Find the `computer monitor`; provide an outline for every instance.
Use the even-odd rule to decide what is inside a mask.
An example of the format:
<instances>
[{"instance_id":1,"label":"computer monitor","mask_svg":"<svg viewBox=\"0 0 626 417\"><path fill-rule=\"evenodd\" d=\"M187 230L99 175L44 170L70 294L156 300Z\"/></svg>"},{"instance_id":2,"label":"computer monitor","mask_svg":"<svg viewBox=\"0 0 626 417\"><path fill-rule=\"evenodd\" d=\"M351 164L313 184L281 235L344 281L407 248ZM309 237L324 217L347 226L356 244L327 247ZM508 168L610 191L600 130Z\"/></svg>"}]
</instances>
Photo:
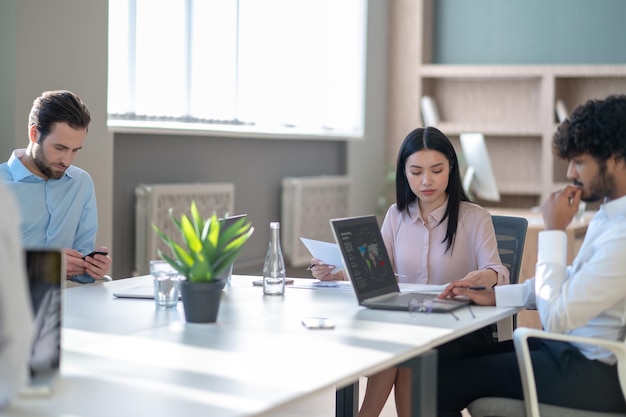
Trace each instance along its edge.
<instances>
[{"instance_id":1,"label":"computer monitor","mask_svg":"<svg viewBox=\"0 0 626 417\"><path fill-rule=\"evenodd\" d=\"M464 133L460 135L461 145L467 166L463 181L464 190L469 194L471 189L478 198L483 200L496 202L500 201L500 196L493 172L483 134L479 133Z\"/></svg>"}]
</instances>

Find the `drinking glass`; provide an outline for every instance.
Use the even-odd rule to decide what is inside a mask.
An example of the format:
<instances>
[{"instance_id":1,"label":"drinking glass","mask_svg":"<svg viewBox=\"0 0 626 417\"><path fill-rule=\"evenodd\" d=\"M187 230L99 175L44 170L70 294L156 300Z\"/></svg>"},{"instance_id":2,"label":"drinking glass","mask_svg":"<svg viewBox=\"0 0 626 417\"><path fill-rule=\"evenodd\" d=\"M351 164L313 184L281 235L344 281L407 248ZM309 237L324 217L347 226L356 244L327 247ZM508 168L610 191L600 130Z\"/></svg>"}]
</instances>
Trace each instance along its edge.
<instances>
[{"instance_id":1,"label":"drinking glass","mask_svg":"<svg viewBox=\"0 0 626 417\"><path fill-rule=\"evenodd\" d=\"M154 297L156 307L176 307L179 299L180 274L164 260L150 260L150 272L153 278L154 288Z\"/></svg>"}]
</instances>

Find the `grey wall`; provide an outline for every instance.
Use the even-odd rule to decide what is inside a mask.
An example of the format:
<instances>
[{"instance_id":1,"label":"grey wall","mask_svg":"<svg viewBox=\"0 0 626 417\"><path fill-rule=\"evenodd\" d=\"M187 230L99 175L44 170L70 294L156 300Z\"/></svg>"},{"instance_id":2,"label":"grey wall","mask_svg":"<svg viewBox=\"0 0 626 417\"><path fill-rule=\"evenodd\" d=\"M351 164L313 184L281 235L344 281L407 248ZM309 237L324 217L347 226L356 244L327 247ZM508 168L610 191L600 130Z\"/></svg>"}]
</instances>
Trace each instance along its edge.
<instances>
[{"instance_id":1,"label":"grey wall","mask_svg":"<svg viewBox=\"0 0 626 417\"><path fill-rule=\"evenodd\" d=\"M621 0L434 0L435 9L434 62L444 64L562 64L626 63L626 2Z\"/></svg>"},{"instance_id":2,"label":"grey wall","mask_svg":"<svg viewBox=\"0 0 626 417\"><path fill-rule=\"evenodd\" d=\"M280 221L281 190L280 183L283 176L346 175L346 143L342 141L280 140L183 136L178 137L168 136L116 134L115 138L114 169L114 216L115 276L130 276L134 265L135 187L141 183L230 182L235 184L235 213L247 213L256 230L244 248L236 264L236 272L260 273L269 238L269 221Z\"/></svg>"},{"instance_id":3,"label":"grey wall","mask_svg":"<svg viewBox=\"0 0 626 417\"><path fill-rule=\"evenodd\" d=\"M0 3L0 51L2 58L0 61L0 124L2 135L0 141L0 160L4 160L14 148L15 128L14 122L15 118L15 73L16 69L15 65L16 53L15 43L16 37L16 25L14 17L16 14L16 5L15 0L2 0Z\"/></svg>"}]
</instances>

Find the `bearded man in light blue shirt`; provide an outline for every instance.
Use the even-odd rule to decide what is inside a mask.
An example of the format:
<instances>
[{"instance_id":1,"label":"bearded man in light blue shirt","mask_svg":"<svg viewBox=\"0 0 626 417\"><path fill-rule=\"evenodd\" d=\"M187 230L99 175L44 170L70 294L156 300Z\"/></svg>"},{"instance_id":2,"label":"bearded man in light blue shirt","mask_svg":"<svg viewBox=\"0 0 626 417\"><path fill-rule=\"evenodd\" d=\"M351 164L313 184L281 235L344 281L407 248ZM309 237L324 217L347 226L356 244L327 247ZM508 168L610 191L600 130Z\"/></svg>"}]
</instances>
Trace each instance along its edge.
<instances>
[{"instance_id":1,"label":"bearded man in light blue shirt","mask_svg":"<svg viewBox=\"0 0 626 417\"><path fill-rule=\"evenodd\" d=\"M90 113L79 97L69 91L49 91L36 98L30 111L28 132L29 140L27 148L15 150L7 162L0 165L0 179L13 193L18 202L22 220L20 227L23 247L49 247L64 248L67 261L67 279L86 284L104 278L109 270L111 262L110 256L102 254L86 256L94 250L98 226L98 220L94 185L90 176L86 171L71 165L82 146L91 120ZM107 247L99 247L99 251L108 253Z\"/></svg>"}]
</instances>

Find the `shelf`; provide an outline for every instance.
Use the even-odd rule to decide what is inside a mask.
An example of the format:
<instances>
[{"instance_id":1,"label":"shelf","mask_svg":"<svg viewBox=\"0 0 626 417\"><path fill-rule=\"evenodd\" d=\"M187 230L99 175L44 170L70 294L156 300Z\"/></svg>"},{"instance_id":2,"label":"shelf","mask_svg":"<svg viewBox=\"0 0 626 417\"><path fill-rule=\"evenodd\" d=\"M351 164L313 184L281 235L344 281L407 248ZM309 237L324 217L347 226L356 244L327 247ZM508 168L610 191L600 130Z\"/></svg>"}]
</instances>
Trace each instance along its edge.
<instances>
[{"instance_id":1,"label":"shelf","mask_svg":"<svg viewBox=\"0 0 626 417\"><path fill-rule=\"evenodd\" d=\"M552 139L558 125L556 118L555 106L556 100L562 100L569 115L578 106L590 99L599 99L626 91L626 65L589 66L563 65L502 66L440 65L422 65L418 71L421 96L430 96L437 107L440 120L435 126L452 139L458 153L462 153L457 141L460 134L473 132L482 133L485 137L494 174L501 194L512 196L537 196L541 202L552 192L570 183L567 177L568 163L552 156Z\"/></svg>"},{"instance_id":2,"label":"shelf","mask_svg":"<svg viewBox=\"0 0 626 417\"><path fill-rule=\"evenodd\" d=\"M545 73L543 66L508 66L486 65L449 65L427 64L421 66L419 70L419 77L425 78L430 77L469 80L492 80L495 78L508 80L539 80Z\"/></svg>"},{"instance_id":3,"label":"shelf","mask_svg":"<svg viewBox=\"0 0 626 417\"><path fill-rule=\"evenodd\" d=\"M588 74L581 76L567 75L569 76L560 76L555 79L555 99L559 99L563 101L567 110L571 112L578 106L583 104L590 99L601 99L613 94L624 94L626 91L626 71L622 70L623 72L621 76L614 75L613 73L593 76Z\"/></svg>"},{"instance_id":4,"label":"shelf","mask_svg":"<svg viewBox=\"0 0 626 417\"><path fill-rule=\"evenodd\" d=\"M624 65L573 65L569 64L531 65L457 65L425 64L420 66L418 73L419 77L455 78L460 79L492 79L496 78L505 79L534 79L547 77L605 78L609 77L624 78Z\"/></svg>"},{"instance_id":5,"label":"shelf","mask_svg":"<svg viewBox=\"0 0 626 417\"><path fill-rule=\"evenodd\" d=\"M520 181L500 181L496 179L499 190L501 194L512 195L534 195L536 196L541 195L542 191L541 184L537 183L532 183Z\"/></svg>"},{"instance_id":6,"label":"shelf","mask_svg":"<svg viewBox=\"0 0 626 417\"><path fill-rule=\"evenodd\" d=\"M536 137L540 138L542 134L542 130L538 126L536 127L524 125L519 126L505 125L507 124L500 125L481 123L462 123L446 122L442 121L435 126L444 133L449 136L459 135L463 133L481 133L486 136L513 137L525 136L526 137Z\"/></svg>"},{"instance_id":7,"label":"shelf","mask_svg":"<svg viewBox=\"0 0 626 417\"><path fill-rule=\"evenodd\" d=\"M477 131L472 126L489 128L491 126L493 132L521 134L540 134L541 118L541 78L498 78L492 79L484 78L425 77L421 79L422 89L422 95L431 97L437 108L441 122L450 123L456 132Z\"/></svg>"}]
</instances>

